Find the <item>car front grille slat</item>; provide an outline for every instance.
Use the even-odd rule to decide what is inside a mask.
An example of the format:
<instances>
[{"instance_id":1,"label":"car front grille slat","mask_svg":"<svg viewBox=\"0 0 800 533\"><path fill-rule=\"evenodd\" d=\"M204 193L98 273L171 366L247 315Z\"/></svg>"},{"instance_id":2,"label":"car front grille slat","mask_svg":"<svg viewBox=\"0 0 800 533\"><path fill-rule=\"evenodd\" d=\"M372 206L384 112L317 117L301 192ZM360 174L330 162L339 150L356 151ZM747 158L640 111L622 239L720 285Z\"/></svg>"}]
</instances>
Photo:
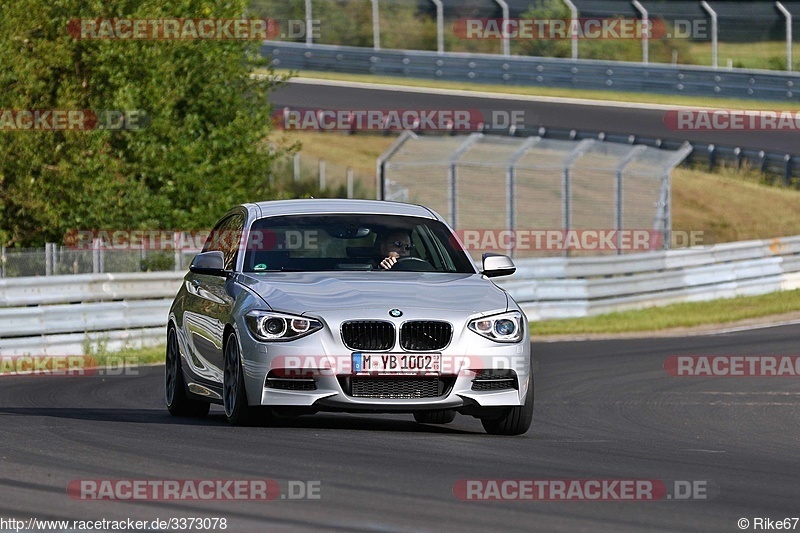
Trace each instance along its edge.
<instances>
[{"instance_id":1,"label":"car front grille slat","mask_svg":"<svg viewBox=\"0 0 800 533\"><path fill-rule=\"evenodd\" d=\"M268 374L265 380L264 387L270 389L302 391L312 391L317 389L316 381L311 374L297 375L293 369L280 369L278 370L271 370Z\"/></svg>"},{"instance_id":2,"label":"car front grille slat","mask_svg":"<svg viewBox=\"0 0 800 533\"><path fill-rule=\"evenodd\" d=\"M410 321L402 325L400 332L400 345L404 350L413 351L431 351L444 349L450 342L452 337L453 329L452 325L447 322L435 321Z\"/></svg>"},{"instance_id":3,"label":"car front grille slat","mask_svg":"<svg viewBox=\"0 0 800 533\"><path fill-rule=\"evenodd\" d=\"M516 373L511 370L484 370L478 372L476 376L472 381L472 390L479 391L488 391L501 390L518 389Z\"/></svg>"},{"instance_id":4,"label":"car front grille slat","mask_svg":"<svg viewBox=\"0 0 800 533\"><path fill-rule=\"evenodd\" d=\"M401 399L432 398L446 395L452 387L451 380L434 377L429 378L409 377L397 378L393 377L385 378L365 377L363 378L355 377L350 380L350 396L364 398Z\"/></svg>"},{"instance_id":5,"label":"car front grille slat","mask_svg":"<svg viewBox=\"0 0 800 533\"><path fill-rule=\"evenodd\" d=\"M381 321L350 321L342 324L341 331L342 339L346 347L352 350L377 351L391 350L394 346L395 336L395 330L394 326L391 322Z\"/></svg>"}]
</instances>

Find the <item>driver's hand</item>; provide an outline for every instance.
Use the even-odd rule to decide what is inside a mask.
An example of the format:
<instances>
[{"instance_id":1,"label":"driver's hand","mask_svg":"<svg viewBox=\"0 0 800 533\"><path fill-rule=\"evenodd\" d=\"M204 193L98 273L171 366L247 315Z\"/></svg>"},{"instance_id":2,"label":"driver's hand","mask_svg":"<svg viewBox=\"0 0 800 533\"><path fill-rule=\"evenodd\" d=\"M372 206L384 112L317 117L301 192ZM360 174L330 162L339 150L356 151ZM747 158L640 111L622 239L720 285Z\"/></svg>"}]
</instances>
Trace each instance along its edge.
<instances>
[{"instance_id":1,"label":"driver's hand","mask_svg":"<svg viewBox=\"0 0 800 533\"><path fill-rule=\"evenodd\" d=\"M396 252L390 252L388 257L380 262L380 267L383 269L388 270L392 268L399 258L399 254Z\"/></svg>"}]
</instances>

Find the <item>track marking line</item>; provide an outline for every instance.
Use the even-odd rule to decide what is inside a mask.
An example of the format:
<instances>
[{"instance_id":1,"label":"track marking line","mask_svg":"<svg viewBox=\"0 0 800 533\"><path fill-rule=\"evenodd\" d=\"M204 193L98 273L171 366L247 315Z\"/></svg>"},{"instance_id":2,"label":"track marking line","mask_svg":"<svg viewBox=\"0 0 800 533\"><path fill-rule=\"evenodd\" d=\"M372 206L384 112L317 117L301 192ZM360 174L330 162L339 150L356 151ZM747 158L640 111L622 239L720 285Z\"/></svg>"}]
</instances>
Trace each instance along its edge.
<instances>
[{"instance_id":1,"label":"track marking line","mask_svg":"<svg viewBox=\"0 0 800 533\"><path fill-rule=\"evenodd\" d=\"M287 84L295 83L307 85L315 85L401 92L451 96L469 97L483 99L492 99L514 101L567 104L591 107L600 107L647 110L677 110L681 109L702 110L723 110L723 108L677 104L673 105L659 104L650 104L609 100L596 100L580 98L527 95L465 90L424 87L362 82L353 82L312 78L295 78L288 79Z\"/></svg>"}]
</instances>

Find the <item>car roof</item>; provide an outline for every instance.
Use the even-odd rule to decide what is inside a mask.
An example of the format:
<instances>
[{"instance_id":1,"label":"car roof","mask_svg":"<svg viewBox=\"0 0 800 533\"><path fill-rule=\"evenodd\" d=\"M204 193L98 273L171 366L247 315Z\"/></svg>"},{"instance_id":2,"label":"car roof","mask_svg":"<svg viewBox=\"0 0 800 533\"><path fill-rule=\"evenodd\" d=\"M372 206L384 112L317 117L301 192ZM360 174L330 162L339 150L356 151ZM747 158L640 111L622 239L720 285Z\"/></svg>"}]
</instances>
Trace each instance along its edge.
<instances>
[{"instance_id":1,"label":"car roof","mask_svg":"<svg viewBox=\"0 0 800 533\"><path fill-rule=\"evenodd\" d=\"M434 212L423 206L397 202L373 200L343 199L294 199L290 200L265 201L252 204L246 204L245 207L258 217L265 217L283 215L314 214L330 213L337 214L379 214L422 217L432 219L439 219Z\"/></svg>"}]
</instances>

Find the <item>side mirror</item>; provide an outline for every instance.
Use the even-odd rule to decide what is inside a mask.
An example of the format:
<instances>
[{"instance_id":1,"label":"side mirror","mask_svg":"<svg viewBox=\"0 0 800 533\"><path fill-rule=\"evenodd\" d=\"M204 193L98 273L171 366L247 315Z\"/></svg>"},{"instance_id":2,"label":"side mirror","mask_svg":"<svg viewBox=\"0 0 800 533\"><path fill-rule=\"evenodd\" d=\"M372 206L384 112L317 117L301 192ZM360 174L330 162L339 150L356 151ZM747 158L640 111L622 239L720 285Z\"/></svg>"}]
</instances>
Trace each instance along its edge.
<instances>
[{"instance_id":1,"label":"side mirror","mask_svg":"<svg viewBox=\"0 0 800 533\"><path fill-rule=\"evenodd\" d=\"M194 273L219 276L225 274L224 263L224 254L220 251L211 251L200 253L194 258L189 270Z\"/></svg>"},{"instance_id":2,"label":"side mirror","mask_svg":"<svg viewBox=\"0 0 800 533\"><path fill-rule=\"evenodd\" d=\"M510 275L516 272L516 268L511 258L505 255L492 253L484 253L482 257L483 269L482 274L488 277L494 277Z\"/></svg>"}]
</instances>

